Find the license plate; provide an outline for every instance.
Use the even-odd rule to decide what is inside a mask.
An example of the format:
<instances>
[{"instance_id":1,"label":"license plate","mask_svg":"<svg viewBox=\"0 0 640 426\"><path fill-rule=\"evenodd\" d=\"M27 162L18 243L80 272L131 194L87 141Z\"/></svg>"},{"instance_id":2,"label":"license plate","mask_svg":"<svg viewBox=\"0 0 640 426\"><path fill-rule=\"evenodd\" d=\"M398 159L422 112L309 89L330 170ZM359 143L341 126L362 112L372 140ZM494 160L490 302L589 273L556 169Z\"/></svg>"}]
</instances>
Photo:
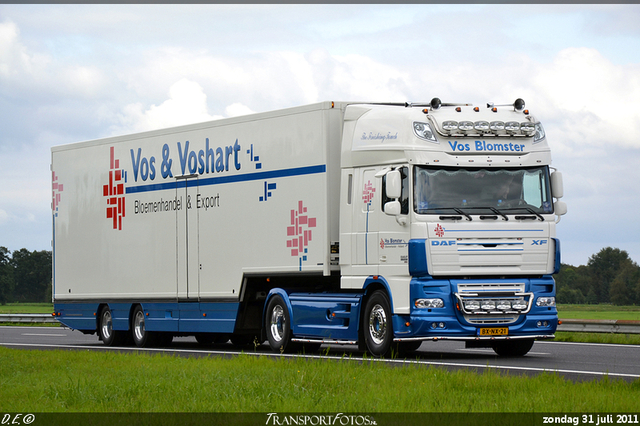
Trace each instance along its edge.
<instances>
[{"instance_id":1,"label":"license plate","mask_svg":"<svg viewBox=\"0 0 640 426\"><path fill-rule=\"evenodd\" d=\"M481 336L499 336L508 335L508 328L506 327L501 327L499 328L480 328L478 331L478 335Z\"/></svg>"}]
</instances>

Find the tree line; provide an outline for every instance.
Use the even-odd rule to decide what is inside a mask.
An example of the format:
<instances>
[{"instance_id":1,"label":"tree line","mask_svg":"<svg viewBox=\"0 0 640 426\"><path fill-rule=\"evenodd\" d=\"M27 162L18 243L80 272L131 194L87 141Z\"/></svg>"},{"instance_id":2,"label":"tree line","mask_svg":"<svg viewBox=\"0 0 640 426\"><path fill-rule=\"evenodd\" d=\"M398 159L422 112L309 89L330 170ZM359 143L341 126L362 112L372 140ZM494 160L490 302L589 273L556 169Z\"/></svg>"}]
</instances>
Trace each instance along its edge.
<instances>
[{"instance_id":1,"label":"tree line","mask_svg":"<svg viewBox=\"0 0 640 426\"><path fill-rule=\"evenodd\" d=\"M0 246L0 304L20 302L21 303L33 303L50 302L52 298L52 251L35 251L31 252L24 248L10 253L6 247Z\"/></svg>"},{"instance_id":2,"label":"tree line","mask_svg":"<svg viewBox=\"0 0 640 426\"><path fill-rule=\"evenodd\" d=\"M555 275L556 283L556 299L558 303L569 304L589 304L610 303L616 305L640 305L640 267L631 259L626 251L610 247L606 247L590 257L586 265L574 266L562 264L559 274Z\"/></svg>"},{"instance_id":3,"label":"tree line","mask_svg":"<svg viewBox=\"0 0 640 426\"><path fill-rule=\"evenodd\" d=\"M556 300L562 304L589 304L610 303L616 305L640 305L640 267L631 259L626 251L607 246L589 258L587 265L575 266L562 263L560 271L555 277L557 285ZM52 268L52 251L35 251L31 252L24 248L10 253L6 247L0 246L0 304L13 303L31 303L50 302L52 294L51 274Z\"/></svg>"}]
</instances>

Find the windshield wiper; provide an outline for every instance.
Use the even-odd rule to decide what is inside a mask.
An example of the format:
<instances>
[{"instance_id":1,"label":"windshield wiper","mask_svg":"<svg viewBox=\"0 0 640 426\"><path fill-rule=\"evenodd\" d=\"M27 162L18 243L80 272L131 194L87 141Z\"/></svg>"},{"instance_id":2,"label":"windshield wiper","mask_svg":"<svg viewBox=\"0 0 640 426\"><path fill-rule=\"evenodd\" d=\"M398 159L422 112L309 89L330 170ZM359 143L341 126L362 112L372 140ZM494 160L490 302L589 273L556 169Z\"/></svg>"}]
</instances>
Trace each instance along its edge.
<instances>
[{"instance_id":1,"label":"windshield wiper","mask_svg":"<svg viewBox=\"0 0 640 426\"><path fill-rule=\"evenodd\" d=\"M471 216L460 209L455 207L441 207L443 208L438 208L434 210L444 210L446 209L455 211L457 213L462 216L447 215L443 215L439 216L440 221L441 220L461 220L463 215L468 221L472 221L472 217Z\"/></svg>"},{"instance_id":2,"label":"windshield wiper","mask_svg":"<svg viewBox=\"0 0 640 426\"><path fill-rule=\"evenodd\" d=\"M455 211L460 214L464 215L467 219L467 220L472 221L472 220L471 216L460 209L458 208L454 208Z\"/></svg>"},{"instance_id":3,"label":"windshield wiper","mask_svg":"<svg viewBox=\"0 0 640 426\"><path fill-rule=\"evenodd\" d=\"M528 207L523 207L521 208L526 210L530 213L534 215L535 216L515 216L516 221L517 220L526 220L531 219L535 220L536 218L541 221L544 221L544 218L538 213L532 209Z\"/></svg>"},{"instance_id":4,"label":"windshield wiper","mask_svg":"<svg viewBox=\"0 0 640 426\"><path fill-rule=\"evenodd\" d=\"M497 209L493 207L489 207L490 210L495 213L501 216L506 221L508 221L509 220L507 216L503 213Z\"/></svg>"}]
</instances>

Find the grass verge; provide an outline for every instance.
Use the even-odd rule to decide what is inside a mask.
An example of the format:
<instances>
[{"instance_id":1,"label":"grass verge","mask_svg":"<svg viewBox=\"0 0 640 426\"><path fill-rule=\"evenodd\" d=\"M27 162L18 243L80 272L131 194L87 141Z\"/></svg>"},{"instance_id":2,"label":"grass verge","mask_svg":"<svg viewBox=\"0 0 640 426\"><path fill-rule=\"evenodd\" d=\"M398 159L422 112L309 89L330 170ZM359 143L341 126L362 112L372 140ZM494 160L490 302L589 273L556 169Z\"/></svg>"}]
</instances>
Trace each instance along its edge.
<instances>
[{"instance_id":1,"label":"grass verge","mask_svg":"<svg viewBox=\"0 0 640 426\"><path fill-rule=\"evenodd\" d=\"M51 314L53 311L53 303L8 303L4 305L0 305L0 314L27 314L25 313L34 314L44 314L42 313Z\"/></svg>"},{"instance_id":2,"label":"grass verge","mask_svg":"<svg viewBox=\"0 0 640 426\"><path fill-rule=\"evenodd\" d=\"M489 369L481 374L468 371L449 372L435 367L410 365L391 366L364 358L359 363L324 359L288 359L241 355L230 358L185 358L166 355L150 355L137 353L61 351L35 351L0 348L0 388L12 390L3 394L2 409L7 412L314 412L502 412L506 413L547 412L636 412L640 398L640 380L631 383L620 380L604 379L578 383L570 382L555 374L545 373L533 377L507 375Z\"/></svg>"},{"instance_id":3,"label":"grass verge","mask_svg":"<svg viewBox=\"0 0 640 426\"><path fill-rule=\"evenodd\" d=\"M635 320L640 321L640 306L615 306L607 304L593 305L567 305L561 304L557 306L558 312L558 316L563 319L582 319L605 320Z\"/></svg>"}]
</instances>

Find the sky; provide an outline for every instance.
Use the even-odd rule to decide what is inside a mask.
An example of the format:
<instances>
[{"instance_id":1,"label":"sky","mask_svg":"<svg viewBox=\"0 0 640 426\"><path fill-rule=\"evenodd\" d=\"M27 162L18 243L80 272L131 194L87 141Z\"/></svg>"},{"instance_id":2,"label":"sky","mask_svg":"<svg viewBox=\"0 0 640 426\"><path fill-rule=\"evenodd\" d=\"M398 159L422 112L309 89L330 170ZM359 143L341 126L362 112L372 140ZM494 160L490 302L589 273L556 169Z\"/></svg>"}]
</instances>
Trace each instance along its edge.
<instances>
[{"instance_id":1,"label":"sky","mask_svg":"<svg viewBox=\"0 0 640 426\"><path fill-rule=\"evenodd\" d=\"M565 200L569 209L556 228L562 245L562 263L583 265L605 246L626 250L634 261L640 262L640 85L640 5L570 5L506 4L286 5L22 5L0 4L0 245L10 249L51 250L51 146L327 101L429 102L433 97L483 106L488 102L507 103L523 97L531 114L543 123L552 152L553 166L563 173Z\"/></svg>"}]
</instances>

